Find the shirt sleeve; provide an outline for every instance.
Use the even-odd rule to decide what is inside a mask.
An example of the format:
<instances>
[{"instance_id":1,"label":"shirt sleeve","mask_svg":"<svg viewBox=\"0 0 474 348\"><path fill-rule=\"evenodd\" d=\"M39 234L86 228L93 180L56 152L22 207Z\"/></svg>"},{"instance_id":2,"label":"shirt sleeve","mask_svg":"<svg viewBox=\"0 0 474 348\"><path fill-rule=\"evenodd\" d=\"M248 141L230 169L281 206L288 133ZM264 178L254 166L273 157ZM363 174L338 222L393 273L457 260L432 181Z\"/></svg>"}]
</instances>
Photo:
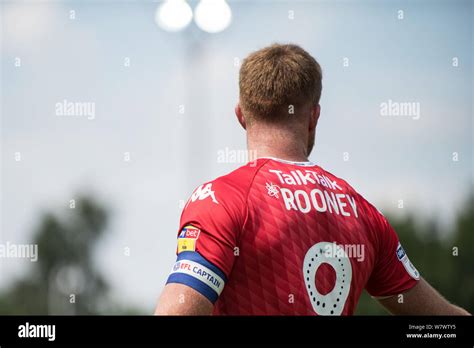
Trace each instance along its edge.
<instances>
[{"instance_id":1,"label":"shirt sleeve","mask_svg":"<svg viewBox=\"0 0 474 348\"><path fill-rule=\"evenodd\" d=\"M239 188L218 180L200 186L193 192L182 213L178 235L177 260L166 283L180 283L191 287L209 299L212 303L216 302L224 287L233 267L238 240L244 223L246 211L245 202Z\"/></svg>"},{"instance_id":2,"label":"shirt sleeve","mask_svg":"<svg viewBox=\"0 0 474 348\"><path fill-rule=\"evenodd\" d=\"M400 243L396 233L384 216L377 212L378 218L378 236L379 242L377 254L373 271L365 288L372 297L387 297L403 293L412 288L420 278L420 274L410 261L406 253Z\"/></svg>"}]
</instances>

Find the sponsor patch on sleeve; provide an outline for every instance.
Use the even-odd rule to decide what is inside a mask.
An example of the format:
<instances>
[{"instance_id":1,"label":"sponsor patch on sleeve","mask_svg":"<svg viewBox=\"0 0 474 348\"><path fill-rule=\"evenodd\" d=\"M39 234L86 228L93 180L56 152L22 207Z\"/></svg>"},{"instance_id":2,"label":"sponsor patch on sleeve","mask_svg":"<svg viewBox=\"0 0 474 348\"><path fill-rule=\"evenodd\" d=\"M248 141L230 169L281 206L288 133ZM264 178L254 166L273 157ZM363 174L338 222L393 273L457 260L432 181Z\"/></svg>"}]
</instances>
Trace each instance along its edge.
<instances>
[{"instance_id":1,"label":"sponsor patch on sleeve","mask_svg":"<svg viewBox=\"0 0 474 348\"><path fill-rule=\"evenodd\" d=\"M419 281L420 275L418 271L411 262L401 244L399 243L396 251L398 260L402 263L409 275L413 278Z\"/></svg>"},{"instance_id":2,"label":"sponsor patch on sleeve","mask_svg":"<svg viewBox=\"0 0 474 348\"><path fill-rule=\"evenodd\" d=\"M196 243L200 233L200 229L191 225L186 225L181 231L179 235L178 236L178 245L177 252L178 254L185 251L195 251L196 249Z\"/></svg>"},{"instance_id":3,"label":"sponsor patch on sleeve","mask_svg":"<svg viewBox=\"0 0 474 348\"><path fill-rule=\"evenodd\" d=\"M167 283L178 283L187 285L194 289L206 297L213 303L217 300L223 289L225 284L226 278L224 274L221 270L205 259L197 252L183 252L178 255L177 260L173 267L169 277Z\"/></svg>"}]
</instances>

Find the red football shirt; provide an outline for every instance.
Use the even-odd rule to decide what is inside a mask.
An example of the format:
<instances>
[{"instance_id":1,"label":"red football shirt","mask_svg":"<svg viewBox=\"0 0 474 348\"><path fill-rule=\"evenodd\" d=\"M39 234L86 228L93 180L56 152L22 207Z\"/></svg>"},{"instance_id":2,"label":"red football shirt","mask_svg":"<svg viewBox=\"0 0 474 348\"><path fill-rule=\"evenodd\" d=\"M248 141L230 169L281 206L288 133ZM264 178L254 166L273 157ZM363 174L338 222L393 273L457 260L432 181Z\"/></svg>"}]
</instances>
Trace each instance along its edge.
<instances>
[{"instance_id":1,"label":"red football shirt","mask_svg":"<svg viewBox=\"0 0 474 348\"><path fill-rule=\"evenodd\" d=\"M384 297L402 293L414 287L420 275L409 260L399 242L396 234L382 214L353 189L348 183L310 162L292 162L268 158L261 158L228 174L198 187L187 202L182 214L178 239L178 257L167 283L181 283L193 287L215 304L214 314L247 315L352 315L364 287L374 297Z\"/></svg>"}]
</instances>

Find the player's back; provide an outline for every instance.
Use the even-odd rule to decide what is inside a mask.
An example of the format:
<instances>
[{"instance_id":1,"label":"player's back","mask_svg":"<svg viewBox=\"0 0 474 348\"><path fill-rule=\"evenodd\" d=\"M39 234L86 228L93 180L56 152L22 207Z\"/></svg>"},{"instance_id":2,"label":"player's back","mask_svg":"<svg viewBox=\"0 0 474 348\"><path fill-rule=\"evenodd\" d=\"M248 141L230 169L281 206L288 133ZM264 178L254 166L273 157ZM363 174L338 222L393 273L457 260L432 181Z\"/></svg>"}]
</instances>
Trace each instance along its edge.
<instances>
[{"instance_id":1,"label":"player's back","mask_svg":"<svg viewBox=\"0 0 474 348\"><path fill-rule=\"evenodd\" d=\"M403 292L412 287L419 276L404 253L393 230L382 215L343 180L336 177L311 162L298 163L266 158L261 158L227 175L199 187L193 194L183 212L178 248L178 260L182 262L196 262L201 269L207 276L205 287L199 284L194 287L215 303L215 314L272 315L345 315L353 313L364 287L374 296L388 296ZM188 230L198 230L196 238L186 238ZM209 273L213 277L209 283Z\"/></svg>"}]
</instances>

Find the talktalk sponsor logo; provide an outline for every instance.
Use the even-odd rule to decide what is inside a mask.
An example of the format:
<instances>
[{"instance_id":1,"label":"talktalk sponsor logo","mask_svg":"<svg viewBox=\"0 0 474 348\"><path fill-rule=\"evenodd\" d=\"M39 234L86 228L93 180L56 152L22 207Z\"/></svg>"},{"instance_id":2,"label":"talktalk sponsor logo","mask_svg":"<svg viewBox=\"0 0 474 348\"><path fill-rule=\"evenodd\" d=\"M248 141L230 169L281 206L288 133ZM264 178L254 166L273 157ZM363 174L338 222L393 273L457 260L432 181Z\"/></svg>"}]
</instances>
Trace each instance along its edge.
<instances>
[{"instance_id":1,"label":"talktalk sponsor logo","mask_svg":"<svg viewBox=\"0 0 474 348\"><path fill-rule=\"evenodd\" d=\"M300 185L317 184L332 190L342 190L342 189L335 180L332 180L325 175L318 174L318 173L312 170L305 170L303 171L299 170L289 171L289 173L285 173L280 170L269 170L269 172L276 174L281 184L292 185Z\"/></svg>"}]
</instances>

